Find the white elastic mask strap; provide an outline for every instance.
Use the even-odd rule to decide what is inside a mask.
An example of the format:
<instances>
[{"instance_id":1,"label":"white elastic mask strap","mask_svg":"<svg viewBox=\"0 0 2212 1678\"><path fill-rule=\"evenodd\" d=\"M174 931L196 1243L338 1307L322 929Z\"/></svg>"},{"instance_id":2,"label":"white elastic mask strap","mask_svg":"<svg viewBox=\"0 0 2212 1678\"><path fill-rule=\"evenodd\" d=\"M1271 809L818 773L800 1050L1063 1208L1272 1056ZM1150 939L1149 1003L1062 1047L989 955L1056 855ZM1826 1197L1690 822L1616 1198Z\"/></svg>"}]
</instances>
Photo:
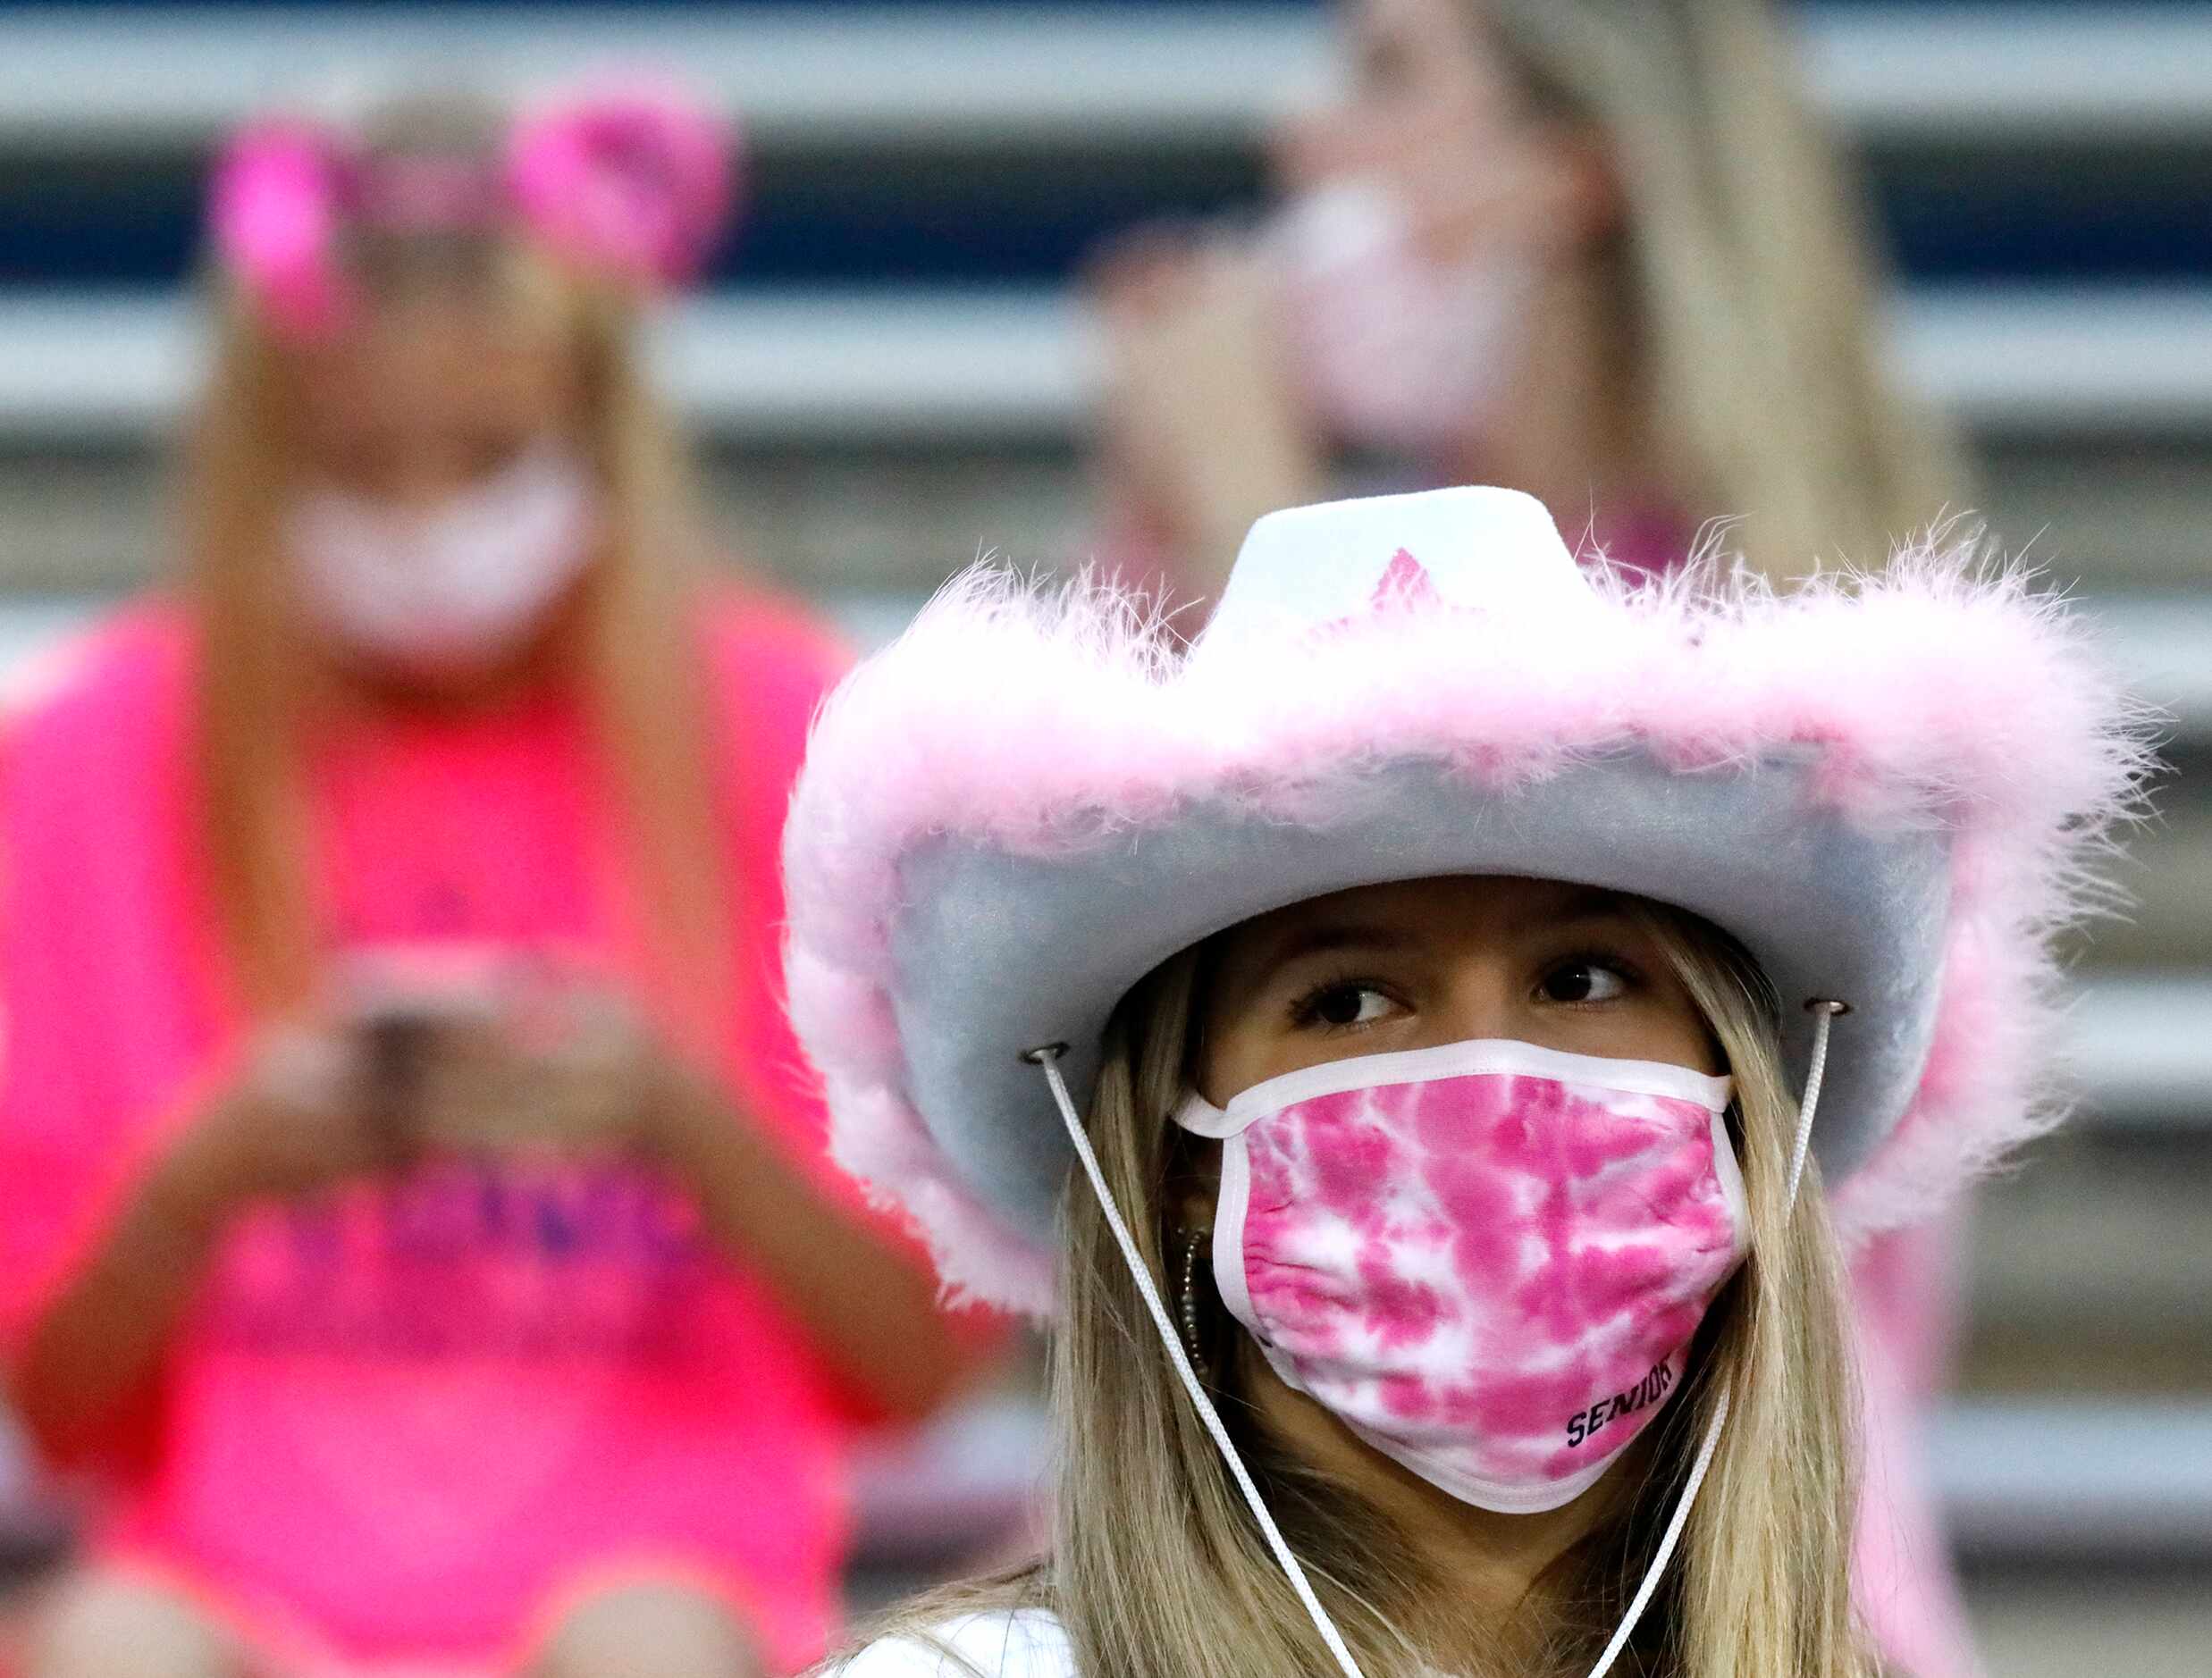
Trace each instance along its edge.
<instances>
[{"instance_id":1,"label":"white elastic mask strap","mask_svg":"<svg viewBox=\"0 0 2212 1678\"><path fill-rule=\"evenodd\" d=\"M1105 1217L1176 1372L1228 1467L1272 1550L1345 1678L1364 1678L1357 1663L1312 1589L1301 1565L1277 1527L1218 1414L1191 1366L1178 1333L1111 1195L1052 1053L1039 1051L1035 1056Z\"/></svg>"}]
</instances>

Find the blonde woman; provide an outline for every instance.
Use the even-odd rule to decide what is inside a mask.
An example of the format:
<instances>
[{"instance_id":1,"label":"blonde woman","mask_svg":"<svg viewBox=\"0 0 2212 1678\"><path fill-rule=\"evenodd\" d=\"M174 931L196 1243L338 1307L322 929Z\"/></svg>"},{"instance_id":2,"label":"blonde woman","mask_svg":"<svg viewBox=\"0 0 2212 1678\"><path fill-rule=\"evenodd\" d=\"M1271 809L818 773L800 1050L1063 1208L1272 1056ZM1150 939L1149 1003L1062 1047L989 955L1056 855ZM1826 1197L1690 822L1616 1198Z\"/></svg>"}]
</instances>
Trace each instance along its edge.
<instances>
[{"instance_id":1,"label":"blonde woman","mask_svg":"<svg viewBox=\"0 0 2212 1678\"><path fill-rule=\"evenodd\" d=\"M1728 520L1727 544L1779 583L1838 558L1871 567L1970 496L1953 439L1897 390L1885 361L1877 279L1846 174L1814 121L1774 5L1757 0L1344 0L1342 93L1282 130L1274 156L1283 199L1263 237L1239 248L1144 248L1103 266L1098 291L1114 357L1100 460L1119 530L1110 546L1125 575L1161 577L1176 598L1211 597L1245 527L1259 512L1324 494L1325 459L1342 444L1369 452L1374 470L1436 482L1509 483L1537 493L1581 550L1652 575L1682 564L1710 520ZM1920 1413L1944 1387L1955 1320L1957 1218L1903 1229L1857 1255L1855 1308L1874 1470L1859 1540L1868 1607L1887 1653L1929 1678L1970 1678L1976 1668L1920 1451Z\"/></svg>"},{"instance_id":2,"label":"blonde woman","mask_svg":"<svg viewBox=\"0 0 2212 1678\"><path fill-rule=\"evenodd\" d=\"M1266 509L1316 499L1333 445L1372 450L1432 482L1511 483L1537 494L1575 539L1647 571L1679 564L1706 520L1731 519L1730 542L1772 579L1800 576L1823 558L1874 566L1965 493L1951 440L1897 393L1884 360L1878 289L1851 191L1812 117L1772 5L1755 0L1342 0L1343 93L1283 130L1274 153L1282 205L1258 240L1202 248L1148 239L1101 265L1097 290L1113 357L1101 463L1131 573L1163 568L1178 596L1213 595L1246 526Z\"/></svg>"},{"instance_id":3,"label":"blonde woman","mask_svg":"<svg viewBox=\"0 0 2212 1678\"><path fill-rule=\"evenodd\" d=\"M640 311L694 272L728 208L724 135L681 101L626 95L559 101L509 117L443 103L393 107L358 125L273 118L236 138L215 181L214 244L223 292L214 365L187 470L187 581L96 630L10 729L0 792L6 857L0 969L9 1043L0 1100L0 1320L9 1397L52 1459L88 1470L97 1493L85 1559L45 1615L29 1667L38 1677L370 1671L711 1675L792 1670L819 1657L834 1620L845 1540L844 1465L856 1426L929 1407L961 1367L921 1256L866 1215L821 1156L820 1122L771 989L781 912L775 850L807 719L843 662L820 627L768 595L706 584L683 507L677 457L636 364Z\"/></svg>"},{"instance_id":4,"label":"blonde woman","mask_svg":"<svg viewBox=\"0 0 2212 1678\"><path fill-rule=\"evenodd\" d=\"M1838 1250L1933 1204L2049 1116L2035 1099L2053 928L2079 902L2082 866L2141 770L2119 706L2065 622L2007 584L1924 554L1880 579L1784 598L1695 572L1655 589L1584 574L1532 498L1463 489L1298 509L1257 524L1204 634L1175 658L1127 599L971 577L839 690L816 728L786 836L794 1017L828 1087L838 1158L913 1214L955 1290L1047 1317L1055 1332L1057 1503L1048 1554L1031 1568L923 1600L836 1670L852 1678L1409 1678L1439 1673L1519 1678L1859 1678L1873 1670L1851 1609L1853 1397Z\"/></svg>"}]
</instances>

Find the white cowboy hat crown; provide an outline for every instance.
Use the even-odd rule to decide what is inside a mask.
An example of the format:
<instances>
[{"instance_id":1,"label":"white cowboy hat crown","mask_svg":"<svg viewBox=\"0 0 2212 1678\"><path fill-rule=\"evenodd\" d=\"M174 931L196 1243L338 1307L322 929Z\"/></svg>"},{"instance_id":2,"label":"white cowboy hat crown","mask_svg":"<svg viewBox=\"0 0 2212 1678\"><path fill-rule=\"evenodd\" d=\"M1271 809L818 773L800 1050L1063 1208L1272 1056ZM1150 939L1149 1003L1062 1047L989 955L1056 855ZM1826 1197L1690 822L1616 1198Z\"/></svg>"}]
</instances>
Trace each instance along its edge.
<instances>
[{"instance_id":1,"label":"white cowboy hat crown","mask_svg":"<svg viewBox=\"0 0 2212 1678\"><path fill-rule=\"evenodd\" d=\"M1072 1156L1027 1051L1058 1044L1077 1102L1087 1102L1111 1010L1152 967L1214 933L1271 909L1353 885L1458 874L1571 879L1675 904L1724 927L1755 956L1783 1002L1786 1050L1803 1078L1814 1000L1846 1003L1812 1145L1849 1234L1913 1216L2056 1114L2036 1094L2048 1028L2051 933L2083 900L2090 852L2132 794L2142 757L2122 704L2066 617L2014 578L1976 577L1964 557L1906 555L1883 577L1822 581L1784 599L1742 577L1635 589L1578 567L1539 502L1505 490L1459 489L1283 511L1255 524L1208 629L1178 659L1131 601L1110 590L1045 591L985 569L955 581L902 639L849 677L820 719L786 831L792 1012L826 1086L839 1162L914 1216L954 1293L1035 1311L1048 1307L1052 1222Z\"/></svg>"}]
</instances>

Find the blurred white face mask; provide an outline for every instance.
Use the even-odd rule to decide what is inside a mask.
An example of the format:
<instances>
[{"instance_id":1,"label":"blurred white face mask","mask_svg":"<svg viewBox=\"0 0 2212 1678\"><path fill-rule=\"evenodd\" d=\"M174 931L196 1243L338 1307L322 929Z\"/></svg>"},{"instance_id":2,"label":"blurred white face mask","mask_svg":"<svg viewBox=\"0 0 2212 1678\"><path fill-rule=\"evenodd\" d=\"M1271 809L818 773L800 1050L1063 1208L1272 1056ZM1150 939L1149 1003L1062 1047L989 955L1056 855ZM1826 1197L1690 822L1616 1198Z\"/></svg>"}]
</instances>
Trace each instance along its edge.
<instances>
[{"instance_id":1,"label":"blurred white face mask","mask_svg":"<svg viewBox=\"0 0 2212 1678\"><path fill-rule=\"evenodd\" d=\"M1535 279L1533 264L1507 248L1479 248L1441 265L1421 249L1414 208L1402 192L1384 180L1367 176L1318 188L1293 198L1279 214L1271 237L1303 385L1320 416L1352 443L1426 455L1446 449L1482 432L1493 419L1524 350L1527 308Z\"/></svg>"},{"instance_id":2,"label":"blurred white face mask","mask_svg":"<svg viewBox=\"0 0 2212 1678\"><path fill-rule=\"evenodd\" d=\"M317 626L357 652L399 667L429 671L467 670L494 661L522 642L586 566L597 533L597 499L591 473L567 448L550 442L534 448L481 483L429 508L402 509L328 488L309 492L294 506L285 528L306 608Z\"/></svg>"}]
</instances>

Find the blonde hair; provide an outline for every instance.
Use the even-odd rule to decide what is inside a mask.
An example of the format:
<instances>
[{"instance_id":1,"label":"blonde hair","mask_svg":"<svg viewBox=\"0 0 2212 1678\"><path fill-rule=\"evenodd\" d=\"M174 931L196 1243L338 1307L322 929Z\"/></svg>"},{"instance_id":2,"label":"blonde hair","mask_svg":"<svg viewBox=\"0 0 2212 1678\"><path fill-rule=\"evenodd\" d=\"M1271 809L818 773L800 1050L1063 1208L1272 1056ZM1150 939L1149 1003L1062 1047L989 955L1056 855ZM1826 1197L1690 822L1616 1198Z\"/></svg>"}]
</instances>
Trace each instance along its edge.
<instances>
[{"instance_id":1,"label":"blonde hair","mask_svg":"<svg viewBox=\"0 0 2212 1678\"><path fill-rule=\"evenodd\" d=\"M710 745L714 720L693 614L701 557L677 438L643 379L635 342L637 300L612 282L570 269L509 231L477 235L475 268L455 261L452 235L357 237L355 252L382 271L366 288L450 284L455 273L489 278L468 295L548 320L579 373L584 449L600 481L604 538L582 596L576 651L592 720L610 774L601 799L629 818L631 883L670 999L699 1027L722 979L721 933L737 883L722 877ZM198 634L194 740L198 805L223 944L240 991L256 1012L280 1012L312 994L319 952L301 756L318 689L305 627L290 609L282 567L280 512L297 474L297 356L243 297L227 290L219 298L215 357L186 453L184 545L188 596ZM362 124L364 146L400 151L425 143L488 151L496 141L498 115L459 102L408 101Z\"/></svg>"},{"instance_id":2,"label":"blonde hair","mask_svg":"<svg viewBox=\"0 0 2212 1678\"><path fill-rule=\"evenodd\" d=\"M1750 960L1702 922L1652 906L1644 909L1726 1055L1738 1094L1730 1115L1750 1204L1752 1254L1708 1313L1687 1380L1659 1425L1639 1483L1627 1459L1608 1479L1613 1501L1596 1530L1539 1584L1541 1598L1501 1635L1492 1670L1518 1678L1586 1672L1639 1581L1724 1385L1732 1408L1677 1555L1632 1644L1646 1678L1867 1678L1849 1600L1854 1389L1845 1348L1840 1264L1813 1169L1793 1211L1784 1211L1796 1105L1781 1070L1776 1010ZM1055 1330L1052 1389L1059 1469L1052 1548L1034 1567L931 1594L903 1609L884 1632L921 1640L962 1613L1048 1607L1068 1629L1081 1673L1098 1678L1332 1678L1338 1670L1273 1557L1164 1352L1098 1206L1077 1182L1065 1209L1062 1311ZM1434 1668L1406 1629L1415 1611L1448 1593L1378 1509L1288 1456L1232 1401L1221 1408L1268 1504L1368 1678L1417 1678ZM1168 1117L1190 1084L1199 954L1186 951L1131 991L1112 1022L1088 1125L1107 1183L1164 1293L1182 1137Z\"/></svg>"},{"instance_id":3,"label":"blonde hair","mask_svg":"<svg viewBox=\"0 0 2212 1678\"><path fill-rule=\"evenodd\" d=\"M1816 125L1788 44L1765 0L1479 0L1480 21L1538 110L1602 132L1620 180L1625 218L1612 257L1614 290L1644 439L1686 509L1741 519L1730 536L1754 566L1781 582L1838 556L1871 568L1955 507L1967 476L1953 432L1900 392L1890 372L1879 307L1882 287L1862 213L1833 146Z\"/></svg>"}]
</instances>

